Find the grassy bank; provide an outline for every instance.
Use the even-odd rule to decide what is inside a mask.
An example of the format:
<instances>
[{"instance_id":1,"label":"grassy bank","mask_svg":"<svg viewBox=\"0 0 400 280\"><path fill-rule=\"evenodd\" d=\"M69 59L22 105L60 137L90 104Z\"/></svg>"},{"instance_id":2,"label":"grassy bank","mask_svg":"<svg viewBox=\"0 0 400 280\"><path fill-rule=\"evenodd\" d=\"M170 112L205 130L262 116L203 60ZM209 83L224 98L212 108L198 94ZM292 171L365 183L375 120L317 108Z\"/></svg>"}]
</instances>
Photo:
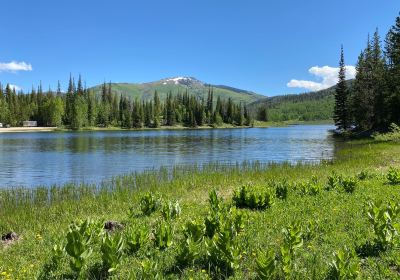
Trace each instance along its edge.
<instances>
[{"instance_id":1,"label":"grassy bank","mask_svg":"<svg viewBox=\"0 0 400 280\"><path fill-rule=\"evenodd\" d=\"M122 176L100 186L80 185L68 185L61 188L38 188L33 190L13 189L0 192L0 234L13 230L21 236L16 242L0 247L0 279L69 279L75 277L70 261L74 259L63 249L68 242L66 237L71 222L90 218L95 222L80 237L91 236L82 246L92 252L85 260L80 276L84 279L112 278L117 279L141 279L170 278L201 279L231 277L235 279L254 279L269 271L277 278L304 279L325 279L333 276L334 252L344 251L342 261L336 255L336 261L343 271L359 271L358 277L364 279L394 279L400 276L400 253L396 248L399 243L394 230L393 246L379 243L365 209L368 201L400 201L400 185L390 184L387 177L389 167L400 166L400 145L381 142L357 141L349 143L339 150L335 162L324 162L318 165L276 165L244 164L239 166L227 167L212 164L202 168L192 167L176 168L171 174L165 170ZM119 221L125 228L111 234L110 240L102 229L105 220ZM257 190L255 195L264 199L242 199L238 192L233 200L235 190L244 185L252 186L241 191ZM209 194L214 188L221 202L209 201ZM163 201L164 210L156 208L159 197ZM116 271L106 272L114 263L118 263ZM118 247L119 236L124 243L122 248ZM141 200L149 190L153 195ZM215 231L210 233L211 224L215 224ZM398 221L392 214L393 224ZM228 207L235 204L238 209ZM283 196L287 187L287 197Z\"/></svg>"}]
</instances>

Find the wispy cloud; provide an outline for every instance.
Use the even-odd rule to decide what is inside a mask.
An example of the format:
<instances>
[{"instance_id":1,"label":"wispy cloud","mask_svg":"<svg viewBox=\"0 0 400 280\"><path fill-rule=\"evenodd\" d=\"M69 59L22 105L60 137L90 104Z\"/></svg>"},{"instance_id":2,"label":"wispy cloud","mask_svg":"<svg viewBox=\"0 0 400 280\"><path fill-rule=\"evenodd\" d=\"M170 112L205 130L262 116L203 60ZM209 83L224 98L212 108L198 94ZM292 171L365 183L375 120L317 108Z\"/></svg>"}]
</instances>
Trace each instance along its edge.
<instances>
[{"instance_id":1,"label":"wispy cloud","mask_svg":"<svg viewBox=\"0 0 400 280\"><path fill-rule=\"evenodd\" d=\"M19 71L31 71L33 70L32 65L24 62L10 61L12 62L4 63L0 62L0 72L8 72L15 73Z\"/></svg>"},{"instance_id":2,"label":"wispy cloud","mask_svg":"<svg viewBox=\"0 0 400 280\"><path fill-rule=\"evenodd\" d=\"M12 84L9 84L9 85L11 89L15 89L15 91L19 91L23 89L20 87L20 86Z\"/></svg>"},{"instance_id":3,"label":"wispy cloud","mask_svg":"<svg viewBox=\"0 0 400 280\"><path fill-rule=\"evenodd\" d=\"M314 66L309 69L308 72L316 77L321 81L299 80L293 79L286 85L291 88L303 88L311 91L315 91L325 89L331 87L337 83L338 79L339 67L322 66L324 67ZM356 70L354 66L347 65L346 68L346 79L351 79L355 78Z\"/></svg>"}]
</instances>

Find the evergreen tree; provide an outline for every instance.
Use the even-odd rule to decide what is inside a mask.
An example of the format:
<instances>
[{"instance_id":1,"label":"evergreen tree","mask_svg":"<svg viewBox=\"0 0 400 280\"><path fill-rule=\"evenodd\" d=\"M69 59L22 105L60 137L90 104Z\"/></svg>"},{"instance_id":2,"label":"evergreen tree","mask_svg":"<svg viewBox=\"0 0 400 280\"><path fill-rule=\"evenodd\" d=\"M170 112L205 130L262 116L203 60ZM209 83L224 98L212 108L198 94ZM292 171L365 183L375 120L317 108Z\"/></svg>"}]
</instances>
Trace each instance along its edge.
<instances>
[{"instance_id":1,"label":"evergreen tree","mask_svg":"<svg viewBox=\"0 0 400 280\"><path fill-rule=\"evenodd\" d=\"M344 56L343 45L341 48L341 53L339 65L340 66L339 75L339 79L336 87L335 96L334 118L335 124L338 130L344 131L348 130L350 125L349 121L348 104L348 91L345 79L346 78L345 73L345 67Z\"/></svg>"},{"instance_id":2,"label":"evergreen tree","mask_svg":"<svg viewBox=\"0 0 400 280\"><path fill-rule=\"evenodd\" d=\"M390 122L400 123L400 61L400 15L396 19L395 23L390 29L386 37L385 44L385 54L387 62L387 67L388 69L386 73L387 89L388 94L387 98L389 106L390 116L389 115Z\"/></svg>"}]
</instances>

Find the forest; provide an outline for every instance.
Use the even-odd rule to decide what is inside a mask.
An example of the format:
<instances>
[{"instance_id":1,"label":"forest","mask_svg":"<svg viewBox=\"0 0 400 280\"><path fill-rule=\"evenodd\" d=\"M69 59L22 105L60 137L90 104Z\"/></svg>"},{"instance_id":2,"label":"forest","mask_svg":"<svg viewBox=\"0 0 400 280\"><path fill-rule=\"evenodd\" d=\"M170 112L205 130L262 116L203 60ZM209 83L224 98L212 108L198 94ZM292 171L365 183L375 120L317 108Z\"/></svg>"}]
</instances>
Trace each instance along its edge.
<instances>
[{"instance_id":1,"label":"forest","mask_svg":"<svg viewBox=\"0 0 400 280\"><path fill-rule=\"evenodd\" d=\"M391 123L400 123L400 15L396 20L395 24L389 30L385 38L383 48L378 30L375 31L372 38L368 36L366 48L360 52L356 68L357 72L355 80L349 88L346 82L344 56L342 47L340 62L340 66L339 81L336 87L335 97L334 116L335 123L339 131L347 133L352 131L359 132L364 132L383 131L387 130Z\"/></svg>"},{"instance_id":2,"label":"forest","mask_svg":"<svg viewBox=\"0 0 400 280\"><path fill-rule=\"evenodd\" d=\"M70 77L67 92L63 93L59 82L56 92L49 90L45 93L40 84L37 90L33 89L28 93L17 92L8 83L4 89L0 83L0 122L14 126L20 126L24 120L34 120L41 126L64 127L74 129L79 129L87 127L106 127L110 126L126 128L155 128L163 126L183 125L189 127L194 127L206 125L217 126L224 124L231 124L236 126L251 125L252 120L245 106L241 104L235 104L230 97L225 101L218 97L214 102L213 89L209 86L207 100L197 98L188 92L174 94L170 92L164 102L160 101L157 90L152 101L132 100L122 95L118 96L112 92L112 84L103 83L101 94L95 94L93 90L85 89L80 75L76 86L74 77Z\"/></svg>"}]
</instances>

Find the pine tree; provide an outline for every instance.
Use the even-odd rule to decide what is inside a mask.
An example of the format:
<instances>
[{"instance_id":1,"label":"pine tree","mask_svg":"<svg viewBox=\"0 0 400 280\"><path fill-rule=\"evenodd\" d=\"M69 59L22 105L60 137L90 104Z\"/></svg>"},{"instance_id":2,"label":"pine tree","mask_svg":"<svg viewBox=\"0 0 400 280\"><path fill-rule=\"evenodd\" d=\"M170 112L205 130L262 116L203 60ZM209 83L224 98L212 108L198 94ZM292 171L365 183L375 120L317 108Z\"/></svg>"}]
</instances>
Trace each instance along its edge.
<instances>
[{"instance_id":1,"label":"pine tree","mask_svg":"<svg viewBox=\"0 0 400 280\"><path fill-rule=\"evenodd\" d=\"M372 50L372 78L373 82L372 85L373 89L374 101L373 115L374 117L372 127L376 130L383 129L389 125L389 104L387 104L387 91L385 77L386 67L382 52L380 39L379 35L378 30L376 30L373 37Z\"/></svg>"},{"instance_id":2,"label":"pine tree","mask_svg":"<svg viewBox=\"0 0 400 280\"><path fill-rule=\"evenodd\" d=\"M348 91L345 79L346 78L345 73L345 67L344 56L343 45L341 48L341 53L339 65L340 66L339 75L339 80L336 87L335 96L334 119L337 129L341 131L345 131L349 129L350 125L349 120L348 105L347 101L348 97Z\"/></svg>"},{"instance_id":3,"label":"pine tree","mask_svg":"<svg viewBox=\"0 0 400 280\"><path fill-rule=\"evenodd\" d=\"M157 90L156 90L154 94L154 114L153 118L154 122L154 127L159 127L160 125L160 121L161 105Z\"/></svg>"},{"instance_id":4,"label":"pine tree","mask_svg":"<svg viewBox=\"0 0 400 280\"><path fill-rule=\"evenodd\" d=\"M391 122L400 123L400 62L400 16L398 16L394 25L390 29L386 37L385 44L385 55L387 60L387 64L388 69L386 73L387 89L388 95L387 99L387 103L390 104L390 109L389 107L390 114L389 118Z\"/></svg>"}]
</instances>

